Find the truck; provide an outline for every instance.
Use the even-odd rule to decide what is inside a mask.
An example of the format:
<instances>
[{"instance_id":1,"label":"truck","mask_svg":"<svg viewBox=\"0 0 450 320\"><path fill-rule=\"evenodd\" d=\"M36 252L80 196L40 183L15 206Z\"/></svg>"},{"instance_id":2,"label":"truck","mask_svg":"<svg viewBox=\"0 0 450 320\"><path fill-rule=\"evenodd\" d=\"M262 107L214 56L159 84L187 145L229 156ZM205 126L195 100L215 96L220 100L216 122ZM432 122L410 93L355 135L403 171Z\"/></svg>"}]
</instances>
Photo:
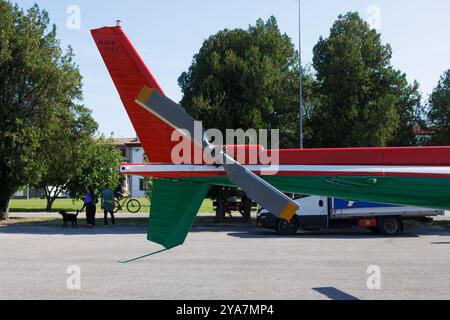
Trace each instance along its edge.
<instances>
[{"instance_id":1,"label":"truck","mask_svg":"<svg viewBox=\"0 0 450 320\"><path fill-rule=\"evenodd\" d=\"M332 228L350 228L355 227L366 228L375 233L387 236L395 236L403 232L404 228L403 220L413 220L425 222L433 220L431 217L445 215L445 211L425 208L409 207L387 204L346 200L335 198L315 196L294 196L294 200L299 204L299 208L291 222L277 218L267 210L263 208L258 211L257 218L257 226L275 230L281 235L295 235L299 229L306 230L318 230Z\"/></svg>"}]
</instances>

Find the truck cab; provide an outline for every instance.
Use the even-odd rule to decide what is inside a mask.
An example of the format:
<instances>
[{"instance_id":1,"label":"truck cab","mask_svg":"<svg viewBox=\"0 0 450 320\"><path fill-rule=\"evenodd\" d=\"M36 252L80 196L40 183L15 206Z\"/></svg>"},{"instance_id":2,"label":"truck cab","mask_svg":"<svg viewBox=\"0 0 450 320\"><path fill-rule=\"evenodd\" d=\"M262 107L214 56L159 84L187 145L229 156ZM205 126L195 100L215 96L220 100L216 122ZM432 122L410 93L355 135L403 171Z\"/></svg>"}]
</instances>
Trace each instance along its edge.
<instances>
[{"instance_id":1,"label":"truck cab","mask_svg":"<svg viewBox=\"0 0 450 320\"><path fill-rule=\"evenodd\" d=\"M352 201L334 198L315 196L295 196L294 200L301 206L291 222L279 219L265 209L261 209L258 213L257 218L257 226L276 230L280 235L293 235L297 233L298 229L309 230L316 230L332 228L349 228L356 227L369 229L373 232L388 236L393 236L397 235L403 231L403 220L415 220L426 221L429 217L441 215L445 215L445 211L432 209L400 206L388 204Z\"/></svg>"}]
</instances>

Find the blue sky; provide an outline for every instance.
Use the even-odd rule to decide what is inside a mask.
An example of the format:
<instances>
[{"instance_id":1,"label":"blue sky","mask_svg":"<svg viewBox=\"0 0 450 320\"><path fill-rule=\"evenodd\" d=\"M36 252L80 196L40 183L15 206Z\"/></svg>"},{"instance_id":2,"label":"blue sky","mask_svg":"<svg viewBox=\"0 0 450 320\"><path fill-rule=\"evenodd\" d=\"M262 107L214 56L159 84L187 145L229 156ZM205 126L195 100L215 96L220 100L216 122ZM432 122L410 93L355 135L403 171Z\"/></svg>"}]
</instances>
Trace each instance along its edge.
<instances>
[{"instance_id":1,"label":"blue sky","mask_svg":"<svg viewBox=\"0 0 450 320\"><path fill-rule=\"evenodd\" d=\"M189 68L194 55L207 37L225 28L246 28L260 18L267 19L271 14L277 18L282 32L287 33L298 46L298 2L294 0L229 0L225 1L209 0L166 0L162 1L146 0L111 1L95 0L41 0L37 1L21 0L16 2L25 9L36 3L49 12L51 21L57 25L59 38L64 46L72 45L84 79L84 104L93 110L93 116L100 125L100 131L108 135L114 132L115 137L131 137L135 134L101 58L89 33L89 29L115 24L115 19L121 19L125 31L165 91L172 99L179 101L182 95L176 79ZM363 18L378 21L383 42L390 43L393 48L393 65L407 74L409 81L417 80L425 97L432 91L442 73L450 67L450 25L448 21L450 1L446 0L338 0L302 0L302 54L304 63L312 63L312 50L320 35L327 36L331 26L339 14L349 11L358 11ZM81 29L76 30L66 27L71 14L67 10L73 4L80 9Z\"/></svg>"}]
</instances>

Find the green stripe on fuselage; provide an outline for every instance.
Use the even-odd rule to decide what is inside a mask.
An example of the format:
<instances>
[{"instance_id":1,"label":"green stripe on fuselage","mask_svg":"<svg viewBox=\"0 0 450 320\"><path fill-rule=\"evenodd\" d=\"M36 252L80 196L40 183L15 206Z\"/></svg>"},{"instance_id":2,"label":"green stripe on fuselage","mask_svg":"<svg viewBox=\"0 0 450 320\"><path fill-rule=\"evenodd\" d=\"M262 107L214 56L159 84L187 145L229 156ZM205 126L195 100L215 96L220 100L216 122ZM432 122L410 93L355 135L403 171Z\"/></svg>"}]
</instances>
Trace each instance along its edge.
<instances>
[{"instance_id":1,"label":"green stripe on fuselage","mask_svg":"<svg viewBox=\"0 0 450 320\"><path fill-rule=\"evenodd\" d=\"M264 179L278 189L286 193L291 193L332 197L336 197L349 200L386 203L431 208L446 210L450 210L450 179L446 178L422 178L400 177L326 177L291 176L287 177L281 176L265 176ZM215 185L235 186L225 177L190 178L189 180Z\"/></svg>"}]
</instances>

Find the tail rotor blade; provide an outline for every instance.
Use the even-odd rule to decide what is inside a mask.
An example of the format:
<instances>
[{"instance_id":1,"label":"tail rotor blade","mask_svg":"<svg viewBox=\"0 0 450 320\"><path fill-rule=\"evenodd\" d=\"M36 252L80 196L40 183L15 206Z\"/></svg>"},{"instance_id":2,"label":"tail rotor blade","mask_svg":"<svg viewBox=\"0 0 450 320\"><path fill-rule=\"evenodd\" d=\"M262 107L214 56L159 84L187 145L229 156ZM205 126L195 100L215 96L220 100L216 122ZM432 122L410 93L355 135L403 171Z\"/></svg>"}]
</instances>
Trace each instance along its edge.
<instances>
[{"instance_id":1,"label":"tail rotor blade","mask_svg":"<svg viewBox=\"0 0 450 320\"><path fill-rule=\"evenodd\" d=\"M297 203L288 197L280 191L252 172L247 169L228 155L223 151L219 151L219 158L223 160L223 164L229 180L246 192L248 196L279 218L291 221L299 207ZM156 90L144 87L139 94L135 102L171 126L172 128L186 130L190 135L192 140L199 146L205 149L212 147L202 131L201 133L201 140L199 140L199 133L195 133L195 120L185 112L183 108Z\"/></svg>"},{"instance_id":2,"label":"tail rotor blade","mask_svg":"<svg viewBox=\"0 0 450 320\"><path fill-rule=\"evenodd\" d=\"M246 193L250 198L258 203L263 207L279 218L289 221L291 221L296 212L299 208L298 204L283 193L255 174L244 167L229 156L225 155L226 159L223 165L229 179L236 185L246 192Z\"/></svg>"},{"instance_id":3,"label":"tail rotor blade","mask_svg":"<svg viewBox=\"0 0 450 320\"><path fill-rule=\"evenodd\" d=\"M179 105L156 90L144 87L139 94L136 100L136 103L156 116L169 125L175 130L180 129L187 131L190 135L191 140L201 148L205 148L209 146L209 142L204 139L204 132L195 133L195 120Z\"/></svg>"}]
</instances>

